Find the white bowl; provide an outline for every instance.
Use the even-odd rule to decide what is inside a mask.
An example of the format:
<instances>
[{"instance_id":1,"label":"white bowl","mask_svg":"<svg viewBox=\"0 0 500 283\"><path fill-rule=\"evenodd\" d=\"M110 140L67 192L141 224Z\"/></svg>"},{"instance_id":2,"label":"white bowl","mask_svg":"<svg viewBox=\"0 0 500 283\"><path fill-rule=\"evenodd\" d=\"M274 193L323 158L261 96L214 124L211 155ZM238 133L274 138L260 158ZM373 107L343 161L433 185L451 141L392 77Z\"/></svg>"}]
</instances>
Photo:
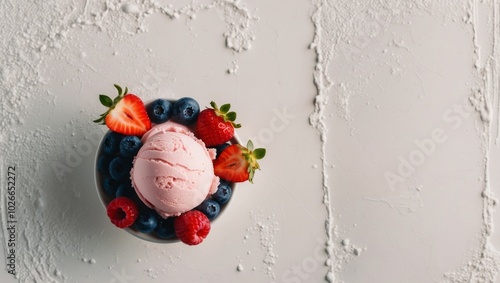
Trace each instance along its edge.
<instances>
[{"instance_id":1,"label":"white bowl","mask_svg":"<svg viewBox=\"0 0 500 283\"><path fill-rule=\"evenodd\" d=\"M102 151L103 142L107 134L112 131L107 131L100 140L98 148L95 155L94 164L94 179L98 195L101 201L105 208L113 198L107 195L103 188L102 184L104 180L104 176L98 171L97 167L97 163ZM127 232L138 238L151 242L160 243L173 243L180 242L177 238L169 239L164 239L157 236L154 232L150 234L143 233L138 231L134 229L133 225L123 229ZM220 212L218 216L213 220L211 220L211 225L226 211L228 206L231 202L231 200L234 196L234 191L237 183L231 183L232 194L230 200L226 203L221 206ZM236 134L230 141L231 144L241 144L241 143ZM105 212L102 217L107 217Z\"/></svg>"}]
</instances>

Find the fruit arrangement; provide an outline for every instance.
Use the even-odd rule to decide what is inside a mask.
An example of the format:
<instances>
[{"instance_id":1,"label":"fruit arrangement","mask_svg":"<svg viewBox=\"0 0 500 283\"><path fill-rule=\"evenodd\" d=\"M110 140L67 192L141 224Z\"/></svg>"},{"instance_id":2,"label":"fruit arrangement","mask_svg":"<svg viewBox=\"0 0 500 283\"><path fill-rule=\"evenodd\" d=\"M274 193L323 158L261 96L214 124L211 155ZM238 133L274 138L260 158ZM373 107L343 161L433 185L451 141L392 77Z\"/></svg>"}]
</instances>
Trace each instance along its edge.
<instances>
[{"instance_id":1,"label":"fruit arrangement","mask_svg":"<svg viewBox=\"0 0 500 283\"><path fill-rule=\"evenodd\" d=\"M234 135L234 129L242 126L235 123L236 113L231 111L228 103L219 108L214 102L210 103L211 107L200 111L199 103L192 98L186 97L173 101L158 98L146 106L139 97L115 85L119 95L113 99L105 95L99 95L99 101L108 109L94 122L108 126L109 131L103 139L96 164L98 174L96 179L106 196L105 198L107 214L111 222L117 227L131 229L136 232L147 234L157 239L166 241L179 240L188 245L198 245L210 232L210 222L216 219L231 198L235 183L248 181L253 182L254 173L259 167L258 161L264 157L266 152L264 148L255 148L250 140L245 147L238 143ZM131 172L135 158L144 143L140 138L154 126L171 121L188 127L208 148L215 148L216 156L213 162L213 173L220 178L216 191L194 208L179 215L164 218L142 201L131 183Z\"/></svg>"}]
</instances>

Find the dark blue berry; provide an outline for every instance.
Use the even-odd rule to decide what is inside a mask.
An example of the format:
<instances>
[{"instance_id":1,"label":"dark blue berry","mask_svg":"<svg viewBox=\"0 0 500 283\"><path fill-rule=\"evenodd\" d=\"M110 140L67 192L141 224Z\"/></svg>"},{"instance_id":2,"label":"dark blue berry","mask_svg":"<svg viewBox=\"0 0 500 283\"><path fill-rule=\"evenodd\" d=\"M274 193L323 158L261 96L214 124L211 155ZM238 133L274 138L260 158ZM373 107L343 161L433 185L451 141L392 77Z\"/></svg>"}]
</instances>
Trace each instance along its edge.
<instances>
[{"instance_id":1,"label":"dark blue berry","mask_svg":"<svg viewBox=\"0 0 500 283\"><path fill-rule=\"evenodd\" d=\"M219 157L220 153L230 145L229 143L225 143L215 146L216 152L216 158Z\"/></svg>"},{"instance_id":2,"label":"dark blue berry","mask_svg":"<svg viewBox=\"0 0 500 283\"><path fill-rule=\"evenodd\" d=\"M163 123L170 119L172 115L173 111L173 108L172 103L165 99L158 99L147 105L146 110L151 121L156 124Z\"/></svg>"},{"instance_id":3,"label":"dark blue berry","mask_svg":"<svg viewBox=\"0 0 500 283\"><path fill-rule=\"evenodd\" d=\"M229 182L225 181L226 180L221 180L217 191L212 195L212 199L216 201L221 205L222 205L228 202L231 197L232 193L232 189Z\"/></svg>"},{"instance_id":4,"label":"dark blue berry","mask_svg":"<svg viewBox=\"0 0 500 283\"><path fill-rule=\"evenodd\" d=\"M122 181L126 180L130 178L130 171L132 167L132 160L121 156L119 156L112 159L109 166L109 172L112 178L116 180L117 181Z\"/></svg>"},{"instance_id":5,"label":"dark blue berry","mask_svg":"<svg viewBox=\"0 0 500 283\"><path fill-rule=\"evenodd\" d=\"M211 199L205 199L196 209L202 212L206 215L209 220L213 220L214 219L219 215L220 209L220 204L215 201Z\"/></svg>"},{"instance_id":6,"label":"dark blue berry","mask_svg":"<svg viewBox=\"0 0 500 283\"><path fill-rule=\"evenodd\" d=\"M155 230L157 236L163 239L170 239L175 238L174 221L175 217L170 217L165 219L161 218Z\"/></svg>"},{"instance_id":7,"label":"dark blue berry","mask_svg":"<svg viewBox=\"0 0 500 283\"><path fill-rule=\"evenodd\" d=\"M125 157L132 157L136 155L140 148L141 148L142 144L141 140L136 136L125 136L121 141L119 146L120 154Z\"/></svg>"},{"instance_id":8,"label":"dark blue berry","mask_svg":"<svg viewBox=\"0 0 500 283\"><path fill-rule=\"evenodd\" d=\"M176 122L181 124L188 125L193 124L197 119L200 112L200 108L198 102L192 98L188 97L184 97L176 101L173 106L173 112L172 119Z\"/></svg>"},{"instance_id":9,"label":"dark blue berry","mask_svg":"<svg viewBox=\"0 0 500 283\"><path fill-rule=\"evenodd\" d=\"M118 187L120 183L118 182L110 176L106 176L103 181L103 188L107 195L113 197L116 195L117 187Z\"/></svg>"},{"instance_id":10,"label":"dark blue berry","mask_svg":"<svg viewBox=\"0 0 500 283\"><path fill-rule=\"evenodd\" d=\"M109 174L109 165L112 159L112 156L106 154L102 154L98 159L97 164L97 168L100 173L105 174Z\"/></svg>"},{"instance_id":11,"label":"dark blue berry","mask_svg":"<svg viewBox=\"0 0 500 283\"><path fill-rule=\"evenodd\" d=\"M135 190L134 190L129 182L126 182L119 185L116 190L116 197L124 196L130 199L135 199L137 196Z\"/></svg>"},{"instance_id":12,"label":"dark blue berry","mask_svg":"<svg viewBox=\"0 0 500 283\"><path fill-rule=\"evenodd\" d=\"M139 213L139 215L134 223L134 227L140 232L145 233L150 233L155 230L158 224L158 217L156 212L149 210L144 210Z\"/></svg>"},{"instance_id":13,"label":"dark blue berry","mask_svg":"<svg viewBox=\"0 0 500 283\"><path fill-rule=\"evenodd\" d=\"M104 153L112 155L117 153L119 152L119 148L120 142L124 136L121 134L114 132L109 132L104 139L102 149Z\"/></svg>"}]
</instances>

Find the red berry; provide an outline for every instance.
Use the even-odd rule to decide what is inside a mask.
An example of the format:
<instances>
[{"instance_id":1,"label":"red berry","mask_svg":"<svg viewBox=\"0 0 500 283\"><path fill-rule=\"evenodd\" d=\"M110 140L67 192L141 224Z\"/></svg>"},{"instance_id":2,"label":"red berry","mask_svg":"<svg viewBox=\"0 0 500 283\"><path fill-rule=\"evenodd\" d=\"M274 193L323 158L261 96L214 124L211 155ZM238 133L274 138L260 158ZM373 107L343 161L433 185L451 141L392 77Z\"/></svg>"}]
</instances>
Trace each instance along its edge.
<instances>
[{"instance_id":1,"label":"red berry","mask_svg":"<svg viewBox=\"0 0 500 283\"><path fill-rule=\"evenodd\" d=\"M94 122L107 125L109 129L115 132L127 135L132 135L141 136L151 128L151 123L146 111L145 105L140 98L133 94L129 94L127 88L123 92L121 87L115 84L115 87L118 91L118 96L113 100L105 95L100 95L100 100L103 105L109 108L106 112L101 115L99 119L95 120Z\"/></svg>"},{"instance_id":2,"label":"red berry","mask_svg":"<svg viewBox=\"0 0 500 283\"><path fill-rule=\"evenodd\" d=\"M130 199L126 197L119 197L114 199L108 204L107 209L107 214L111 221L114 225L120 228L126 228L134 223L138 216L138 210L136 204Z\"/></svg>"},{"instance_id":3,"label":"red berry","mask_svg":"<svg viewBox=\"0 0 500 283\"><path fill-rule=\"evenodd\" d=\"M234 135L234 129L242 126L234 123L236 116L236 112L229 112L230 104L224 104L219 109L215 103L211 102L212 108L208 108L200 112L196 125L195 132L197 137L203 141L207 147L212 147L229 141Z\"/></svg>"},{"instance_id":4,"label":"red berry","mask_svg":"<svg viewBox=\"0 0 500 283\"><path fill-rule=\"evenodd\" d=\"M239 145L233 144L224 149L217 159L214 162L214 173L221 178L228 181L233 182L243 182L249 179L248 162L245 158L241 149Z\"/></svg>"},{"instance_id":5,"label":"red berry","mask_svg":"<svg viewBox=\"0 0 500 283\"><path fill-rule=\"evenodd\" d=\"M195 245L199 244L206 238L210 231L210 222L206 215L201 212L197 210L191 210L177 217L174 221L174 228L177 238L187 245Z\"/></svg>"},{"instance_id":6,"label":"red berry","mask_svg":"<svg viewBox=\"0 0 500 283\"><path fill-rule=\"evenodd\" d=\"M224 149L213 163L214 165L214 174L223 179L232 182L243 182L247 180L253 183L253 177L256 169L261 169L257 161L265 156L266 151L262 148L254 149L251 141L249 140L246 148L238 144L233 144Z\"/></svg>"}]
</instances>

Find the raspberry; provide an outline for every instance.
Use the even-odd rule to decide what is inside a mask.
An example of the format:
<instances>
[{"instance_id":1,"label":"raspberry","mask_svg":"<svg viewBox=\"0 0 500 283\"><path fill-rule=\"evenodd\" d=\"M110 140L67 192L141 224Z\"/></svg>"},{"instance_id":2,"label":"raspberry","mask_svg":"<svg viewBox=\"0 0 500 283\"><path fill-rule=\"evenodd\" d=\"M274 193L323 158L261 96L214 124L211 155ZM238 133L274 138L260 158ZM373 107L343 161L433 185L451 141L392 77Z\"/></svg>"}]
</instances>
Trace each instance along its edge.
<instances>
[{"instance_id":1,"label":"raspberry","mask_svg":"<svg viewBox=\"0 0 500 283\"><path fill-rule=\"evenodd\" d=\"M181 215L174 220L174 227L177 238L187 245L196 245L201 243L207 236L210 230L210 222L206 215L201 212L197 210L191 210Z\"/></svg>"},{"instance_id":2,"label":"raspberry","mask_svg":"<svg viewBox=\"0 0 500 283\"><path fill-rule=\"evenodd\" d=\"M134 223L138 216L138 210L136 205L133 201L126 197L119 197L114 199L108 204L107 209L107 214L111 221L114 225L120 228L126 228Z\"/></svg>"}]
</instances>

